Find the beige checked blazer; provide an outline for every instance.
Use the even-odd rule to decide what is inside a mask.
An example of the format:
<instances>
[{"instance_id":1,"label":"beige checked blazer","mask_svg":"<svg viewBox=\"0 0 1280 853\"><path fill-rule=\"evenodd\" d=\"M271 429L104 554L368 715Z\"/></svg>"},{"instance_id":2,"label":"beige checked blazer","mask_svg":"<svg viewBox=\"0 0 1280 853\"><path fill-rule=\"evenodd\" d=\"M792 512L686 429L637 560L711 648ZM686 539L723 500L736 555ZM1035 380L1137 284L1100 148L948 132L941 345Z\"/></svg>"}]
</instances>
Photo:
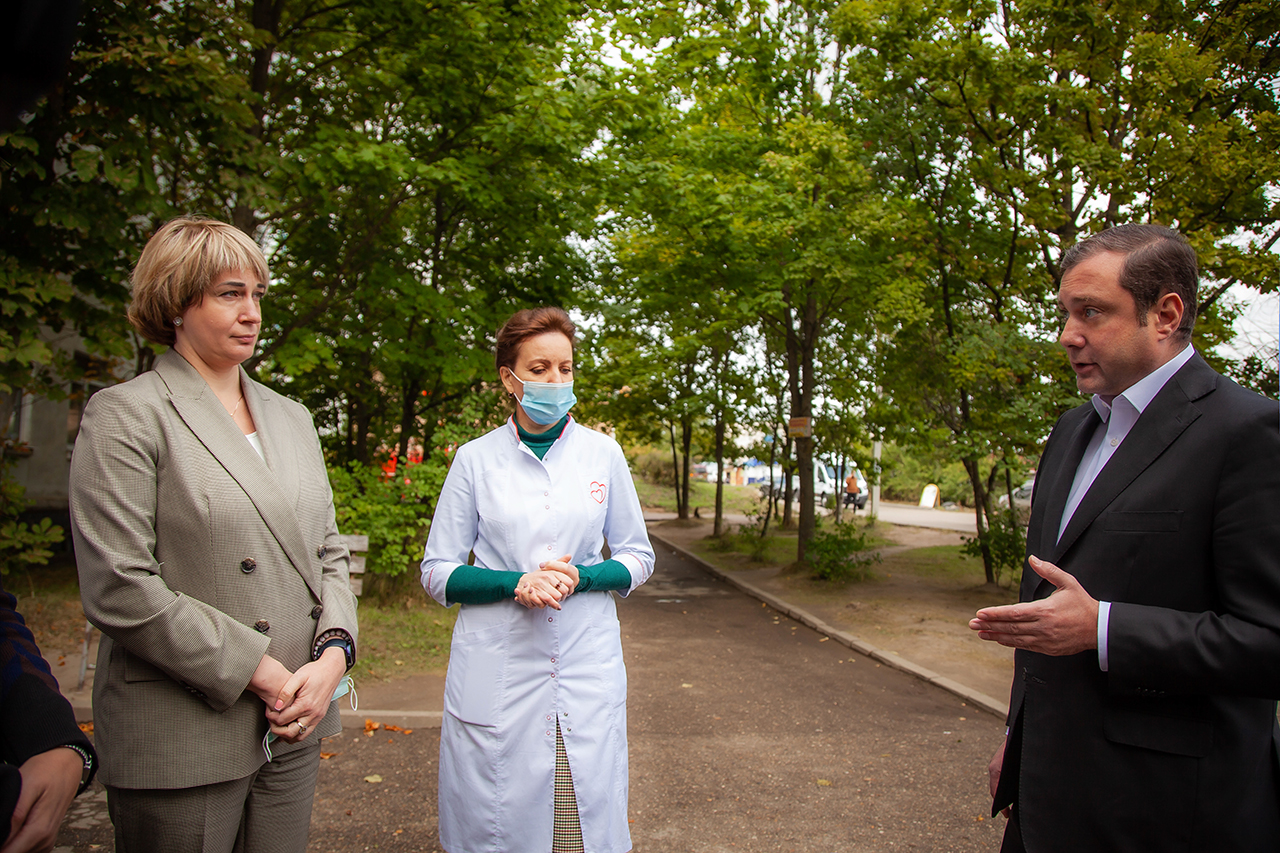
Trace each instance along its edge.
<instances>
[{"instance_id":1,"label":"beige checked blazer","mask_svg":"<svg viewBox=\"0 0 1280 853\"><path fill-rule=\"evenodd\" d=\"M72 529L85 613L102 634L94 687L95 736L104 784L125 788L182 788L243 778L265 762L261 741L267 729L263 702L245 689L263 654L268 652L292 671L311 660L314 640L325 630L339 626L356 638L356 603L348 584L348 553L339 542L330 488L315 427L307 410L241 374L241 385L263 446L265 460L256 453L199 373L172 349L158 358L154 370L94 394L87 405L71 463L70 494ZM336 702L315 734L324 737L341 730ZM276 740L275 752L293 748Z\"/></svg>"}]
</instances>

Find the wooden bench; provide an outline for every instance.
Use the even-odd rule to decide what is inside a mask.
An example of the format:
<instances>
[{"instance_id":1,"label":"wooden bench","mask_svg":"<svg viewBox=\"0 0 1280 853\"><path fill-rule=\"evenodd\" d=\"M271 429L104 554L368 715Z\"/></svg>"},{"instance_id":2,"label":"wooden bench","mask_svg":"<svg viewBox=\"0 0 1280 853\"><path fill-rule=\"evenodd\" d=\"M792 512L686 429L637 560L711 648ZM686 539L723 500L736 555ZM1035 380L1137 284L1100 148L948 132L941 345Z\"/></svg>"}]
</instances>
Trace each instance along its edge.
<instances>
[{"instance_id":1,"label":"wooden bench","mask_svg":"<svg viewBox=\"0 0 1280 853\"><path fill-rule=\"evenodd\" d=\"M364 554L369 549L369 540L367 535L340 535L340 539L350 553L350 586L353 592L357 596L361 595L366 558Z\"/></svg>"}]
</instances>

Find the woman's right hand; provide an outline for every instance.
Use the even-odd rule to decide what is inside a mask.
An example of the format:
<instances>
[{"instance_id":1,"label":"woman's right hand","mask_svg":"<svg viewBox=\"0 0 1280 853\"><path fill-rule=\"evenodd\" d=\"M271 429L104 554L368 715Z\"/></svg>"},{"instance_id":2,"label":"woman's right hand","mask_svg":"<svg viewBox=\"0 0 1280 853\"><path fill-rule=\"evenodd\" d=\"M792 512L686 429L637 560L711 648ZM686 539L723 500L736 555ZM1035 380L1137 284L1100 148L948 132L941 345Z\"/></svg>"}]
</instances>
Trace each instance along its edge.
<instances>
[{"instance_id":1,"label":"woman's right hand","mask_svg":"<svg viewBox=\"0 0 1280 853\"><path fill-rule=\"evenodd\" d=\"M264 702L268 708L273 708L279 695L293 674L279 661L268 654L264 654L249 683L248 688Z\"/></svg>"},{"instance_id":2,"label":"woman's right hand","mask_svg":"<svg viewBox=\"0 0 1280 853\"><path fill-rule=\"evenodd\" d=\"M561 609L559 603L565 595L557 586L560 582L558 573L549 571L526 572L517 583L515 594L516 601L530 609L541 609L549 606L557 610Z\"/></svg>"}]
</instances>

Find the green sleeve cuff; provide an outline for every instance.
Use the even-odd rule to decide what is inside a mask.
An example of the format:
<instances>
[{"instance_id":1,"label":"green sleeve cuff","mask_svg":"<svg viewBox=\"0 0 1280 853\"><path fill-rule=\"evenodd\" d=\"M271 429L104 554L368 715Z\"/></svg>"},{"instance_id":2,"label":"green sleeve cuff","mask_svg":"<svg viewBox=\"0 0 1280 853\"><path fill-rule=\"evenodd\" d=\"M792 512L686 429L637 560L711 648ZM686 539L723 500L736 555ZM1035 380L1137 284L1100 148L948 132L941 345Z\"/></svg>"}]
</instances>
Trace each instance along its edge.
<instances>
[{"instance_id":1,"label":"green sleeve cuff","mask_svg":"<svg viewBox=\"0 0 1280 853\"><path fill-rule=\"evenodd\" d=\"M451 603L468 604L485 604L514 598L516 586L523 574L518 572L488 569L469 565L459 565L451 574L446 585L446 600Z\"/></svg>"},{"instance_id":2,"label":"green sleeve cuff","mask_svg":"<svg viewBox=\"0 0 1280 853\"><path fill-rule=\"evenodd\" d=\"M574 592L629 590L632 583L632 576L627 567L617 560L612 559L592 566L577 566L580 580Z\"/></svg>"}]
</instances>

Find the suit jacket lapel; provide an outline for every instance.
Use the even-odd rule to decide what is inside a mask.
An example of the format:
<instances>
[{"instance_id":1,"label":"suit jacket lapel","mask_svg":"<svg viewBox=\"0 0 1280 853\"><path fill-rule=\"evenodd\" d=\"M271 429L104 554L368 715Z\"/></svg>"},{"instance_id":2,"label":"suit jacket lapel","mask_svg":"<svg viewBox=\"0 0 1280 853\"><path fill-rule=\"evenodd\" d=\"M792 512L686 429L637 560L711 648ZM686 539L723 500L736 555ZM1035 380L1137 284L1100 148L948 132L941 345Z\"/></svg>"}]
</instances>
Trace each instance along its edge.
<instances>
[{"instance_id":1,"label":"suit jacket lapel","mask_svg":"<svg viewBox=\"0 0 1280 853\"><path fill-rule=\"evenodd\" d=\"M1092 436L1101 420L1091 403L1079 409L1080 414L1065 450L1065 455L1048 466L1053 473L1054 479L1045 483L1046 491L1043 497L1045 514L1042 518L1039 554L1051 554L1055 549L1062 516L1079 466ZM1037 473L1037 492L1041 474Z\"/></svg>"},{"instance_id":2,"label":"suit jacket lapel","mask_svg":"<svg viewBox=\"0 0 1280 853\"><path fill-rule=\"evenodd\" d=\"M1119 495L1148 467L1170 447L1188 426L1200 416L1201 410L1194 402L1212 391L1216 384L1217 375L1197 354L1170 379L1143 412L1124 441L1097 477L1081 501L1056 546L1049 550L1051 561L1057 563L1076 540Z\"/></svg>"},{"instance_id":3,"label":"suit jacket lapel","mask_svg":"<svg viewBox=\"0 0 1280 853\"><path fill-rule=\"evenodd\" d=\"M320 599L319 578L313 570L307 547L297 520L295 502L287 496L296 493L297 474L295 458L286 451L278 433L288 429L287 423L272 411L273 405L264 404L259 391L241 370L242 387L260 436L272 436L269 448L264 438L264 454L271 467L256 452L235 426L226 410L200 374L179 354L172 349L157 358L155 369L169 389L169 399L188 428L245 492L287 556L315 595Z\"/></svg>"}]
</instances>

